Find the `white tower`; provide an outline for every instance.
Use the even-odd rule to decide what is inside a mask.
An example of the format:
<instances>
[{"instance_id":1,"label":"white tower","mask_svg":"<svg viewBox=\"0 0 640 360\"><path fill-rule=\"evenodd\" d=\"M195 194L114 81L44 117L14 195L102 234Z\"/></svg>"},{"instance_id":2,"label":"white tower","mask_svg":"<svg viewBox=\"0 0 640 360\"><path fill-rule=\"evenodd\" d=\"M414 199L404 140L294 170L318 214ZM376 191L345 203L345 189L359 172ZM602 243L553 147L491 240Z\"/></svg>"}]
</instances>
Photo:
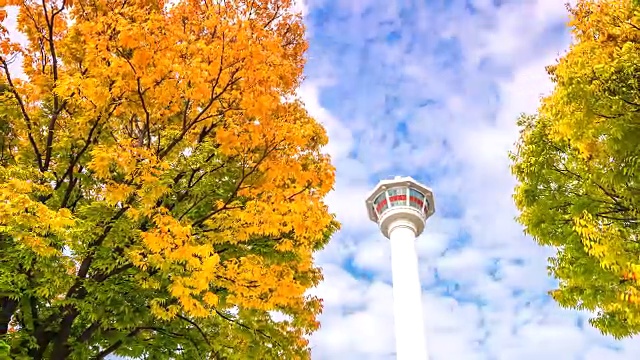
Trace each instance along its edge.
<instances>
[{"instance_id":1,"label":"white tower","mask_svg":"<svg viewBox=\"0 0 640 360\"><path fill-rule=\"evenodd\" d=\"M425 222L435 211L433 195L431 190L410 177L397 177L392 180L381 180L369 196L366 202L370 219L378 224L382 234L390 240L394 305L396 352L398 360L427 360L428 356L424 328L418 262L415 247L415 240L424 230Z\"/></svg>"}]
</instances>

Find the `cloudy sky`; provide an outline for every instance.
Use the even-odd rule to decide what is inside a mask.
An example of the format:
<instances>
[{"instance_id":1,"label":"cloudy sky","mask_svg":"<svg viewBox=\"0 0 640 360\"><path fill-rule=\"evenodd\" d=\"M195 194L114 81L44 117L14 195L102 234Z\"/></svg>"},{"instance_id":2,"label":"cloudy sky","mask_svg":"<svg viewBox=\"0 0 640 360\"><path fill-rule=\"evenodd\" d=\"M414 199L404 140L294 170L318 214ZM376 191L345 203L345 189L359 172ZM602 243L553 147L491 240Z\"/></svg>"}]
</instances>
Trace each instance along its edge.
<instances>
[{"instance_id":1,"label":"cloudy sky","mask_svg":"<svg viewBox=\"0 0 640 360\"><path fill-rule=\"evenodd\" d=\"M382 178L407 174L431 186L436 194L437 210L417 244L420 261L427 338L432 360L528 360L551 359L565 360L640 359L639 340L617 342L602 336L585 322L589 315L559 308L545 293L556 283L547 276L546 259L553 251L538 247L513 220L516 213L511 197L514 181L509 171L507 154L517 137L516 119L519 113L535 111L540 97L552 88L543 67L551 63L567 49L571 39L565 26L567 14L562 0L298 0L307 25L310 45L307 78L299 92L311 114L325 125L331 140L327 148L337 168L337 185L327 201L344 226L326 249L317 256L317 263L324 268L325 282L314 291L326 300L321 329L312 338L314 360L394 359L394 343L389 244L368 219L364 205L365 194Z\"/></svg>"},{"instance_id":2,"label":"cloudy sky","mask_svg":"<svg viewBox=\"0 0 640 360\"><path fill-rule=\"evenodd\" d=\"M325 125L330 137L329 151L337 168L337 184L328 201L344 226L316 261L324 269L325 281L315 292L326 299L321 329L312 339L314 359L394 359L394 344L389 244L368 220L363 202L367 193L380 178L408 174L434 188L438 210L417 243L420 262L427 338L433 360L516 359L640 359L640 341L616 342L599 334L586 321L589 315L559 308L546 294L556 283L547 276L546 259L553 251L538 247L513 219L516 213L511 197L514 181L510 173L507 155L517 138L516 118L520 113L535 111L541 95L549 92L552 86L543 68L566 51L571 40L566 26L567 13L562 0L308 0L300 5L307 23L310 46L305 82L299 93L311 113Z\"/></svg>"}]
</instances>

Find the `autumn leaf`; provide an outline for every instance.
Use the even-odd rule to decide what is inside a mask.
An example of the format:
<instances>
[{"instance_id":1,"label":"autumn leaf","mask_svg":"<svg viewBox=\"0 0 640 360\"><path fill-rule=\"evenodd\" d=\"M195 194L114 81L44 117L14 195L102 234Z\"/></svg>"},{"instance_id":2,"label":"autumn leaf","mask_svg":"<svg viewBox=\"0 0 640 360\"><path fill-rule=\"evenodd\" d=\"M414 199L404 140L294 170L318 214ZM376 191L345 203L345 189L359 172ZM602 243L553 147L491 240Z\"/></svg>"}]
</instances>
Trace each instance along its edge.
<instances>
[{"instance_id":1,"label":"autumn leaf","mask_svg":"<svg viewBox=\"0 0 640 360\"><path fill-rule=\"evenodd\" d=\"M110 355L170 359L178 353L184 358L269 359L309 359L310 351L306 337L317 329L322 300L305 294L323 278L312 257L339 227L323 200L334 184L334 168L322 148L328 140L324 129L293 96L302 78L306 46L303 23L292 9L292 0L240 1L213 4L196 1L88 1L29 1L4 2L18 7L17 28L26 40L25 44L12 43L5 28L0 26L0 207L0 334L13 358L46 359L100 359ZM9 64L19 52L23 57L22 80L11 73ZM275 313L284 314L289 320L276 320Z\"/></svg>"}]
</instances>

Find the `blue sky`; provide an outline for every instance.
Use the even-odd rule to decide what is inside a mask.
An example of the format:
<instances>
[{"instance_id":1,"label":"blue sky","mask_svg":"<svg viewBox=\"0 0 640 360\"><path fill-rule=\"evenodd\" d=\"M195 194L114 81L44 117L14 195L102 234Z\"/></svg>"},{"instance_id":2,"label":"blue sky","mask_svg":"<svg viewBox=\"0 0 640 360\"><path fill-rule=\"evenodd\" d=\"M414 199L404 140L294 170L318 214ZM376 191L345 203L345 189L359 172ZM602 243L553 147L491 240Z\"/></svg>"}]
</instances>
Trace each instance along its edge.
<instances>
[{"instance_id":1,"label":"blue sky","mask_svg":"<svg viewBox=\"0 0 640 360\"><path fill-rule=\"evenodd\" d=\"M337 184L327 201L344 226L315 261L324 268L325 282L312 291L326 299L321 330L312 337L313 359L394 359L394 343L389 245L367 216L363 201L378 179L396 175L410 175L434 188L438 210L417 243L420 261L427 334L432 360L515 359L640 359L640 344L637 340L616 342L599 334L586 321L589 315L559 308L546 294L556 283L547 276L546 258L554 252L539 247L522 233L522 228L514 220L516 214L511 195L515 183L510 173L507 155L517 138L518 130L514 122L521 112L535 112L541 95L553 88L544 69L568 49L571 39L565 25L568 16L562 0L308 0L297 3L305 15L310 45L305 81L299 92L310 113L325 125L330 137L329 151L337 168Z\"/></svg>"}]
</instances>

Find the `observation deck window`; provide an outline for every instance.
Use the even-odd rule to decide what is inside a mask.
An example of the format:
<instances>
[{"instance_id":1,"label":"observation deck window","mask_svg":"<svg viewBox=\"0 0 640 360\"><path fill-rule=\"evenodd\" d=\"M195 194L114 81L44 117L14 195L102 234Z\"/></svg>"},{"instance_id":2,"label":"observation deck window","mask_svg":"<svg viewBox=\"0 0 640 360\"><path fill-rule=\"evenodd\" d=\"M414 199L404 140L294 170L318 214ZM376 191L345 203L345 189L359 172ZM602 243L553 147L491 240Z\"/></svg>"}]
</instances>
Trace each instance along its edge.
<instances>
[{"instance_id":1,"label":"observation deck window","mask_svg":"<svg viewBox=\"0 0 640 360\"><path fill-rule=\"evenodd\" d=\"M395 187L397 188L391 188L387 190L388 197L391 204L391 207L400 206L406 206L407 204L407 188L399 187Z\"/></svg>"},{"instance_id":2,"label":"observation deck window","mask_svg":"<svg viewBox=\"0 0 640 360\"><path fill-rule=\"evenodd\" d=\"M422 210L424 206L425 202L425 195L418 191L414 189L410 189L409 192L410 195L409 200L409 205L412 207Z\"/></svg>"},{"instance_id":3,"label":"observation deck window","mask_svg":"<svg viewBox=\"0 0 640 360\"><path fill-rule=\"evenodd\" d=\"M380 214L386 210L389 206L385 194L385 192L381 192L375 199L374 202L374 206L377 213Z\"/></svg>"}]
</instances>

